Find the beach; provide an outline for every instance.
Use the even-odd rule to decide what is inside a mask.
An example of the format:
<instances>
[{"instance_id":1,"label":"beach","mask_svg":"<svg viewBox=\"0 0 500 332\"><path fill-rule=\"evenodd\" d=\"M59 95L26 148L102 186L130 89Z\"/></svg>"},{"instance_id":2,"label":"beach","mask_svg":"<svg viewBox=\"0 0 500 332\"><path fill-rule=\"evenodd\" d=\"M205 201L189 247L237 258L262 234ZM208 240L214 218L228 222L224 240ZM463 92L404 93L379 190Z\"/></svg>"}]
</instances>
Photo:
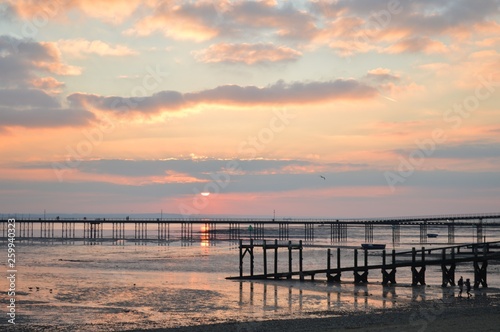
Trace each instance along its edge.
<instances>
[{"instance_id":1,"label":"beach","mask_svg":"<svg viewBox=\"0 0 500 332\"><path fill-rule=\"evenodd\" d=\"M0 329L22 331L230 331L244 332L265 331L383 331L444 331L448 328L458 330L477 330L485 331L498 325L500 294L500 266L496 260L488 264L488 288L474 289L472 299L457 298L458 288L454 286L441 287L441 266L429 266L426 272L426 285L411 286L411 268L397 269L396 285L382 286L381 271L370 271L367 284L353 284L353 273L342 273L342 283L327 283L325 276L318 275L316 281L284 280L227 281L226 277L238 275L238 246L234 241L200 240L191 242L175 240L170 242L126 241L21 241L17 242L16 321L15 329L6 320L0 321ZM314 244L320 246L304 248L304 268L324 268L329 238L318 231ZM352 261L352 246L361 241L363 234L361 229L359 233L351 232L350 241L342 243L342 261L348 264ZM472 264L457 264L455 277L473 278ZM279 255L279 270L287 269L287 251ZM262 254L255 256L256 274L262 270ZM369 253L370 262L380 260L380 252ZM8 298L5 292L0 295L0 305L7 305ZM399 244L398 250L405 249L416 244L411 242ZM2 289L8 289L7 278L1 278L0 285ZM432 248L443 244L426 244ZM248 272L248 262L244 267Z\"/></svg>"},{"instance_id":2,"label":"beach","mask_svg":"<svg viewBox=\"0 0 500 332\"><path fill-rule=\"evenodd\" d=\"M357 314L353 313L347 316L323 318L287 320L280 320L261 322L252 322L240 324L223 324L171 329L161 329L153 330L159 332L176 331L180 332L251 331L267 331L272 332L287 331L291 332L342 331L376 332L381 331L430 331L442 332L465 331L498 331L500 324L500 294L488 297L480 296L468 300L456 298L446 303L439 301L431 301L423 303L414 303L404 309L395 309L367 314Z\"/></svg>"}]
</instances>

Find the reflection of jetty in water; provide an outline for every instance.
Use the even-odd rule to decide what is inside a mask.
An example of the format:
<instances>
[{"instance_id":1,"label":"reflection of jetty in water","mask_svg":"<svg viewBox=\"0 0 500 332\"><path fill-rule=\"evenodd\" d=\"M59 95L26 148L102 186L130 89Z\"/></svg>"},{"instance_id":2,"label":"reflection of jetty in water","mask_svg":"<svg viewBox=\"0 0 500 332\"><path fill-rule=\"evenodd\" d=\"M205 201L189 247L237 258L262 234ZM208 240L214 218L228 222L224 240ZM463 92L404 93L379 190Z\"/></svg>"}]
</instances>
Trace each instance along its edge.
<instances>
[{"instance_id":1,"label":"reflection of jetty in water","mask_svg":"<svg viewBox=\"0 0 500 332\"><path fill-rule=\"evenodd\" d=\"M395 308L410 302L418 302L430 299L447 301L454 294L454 290L449 288L444 289L440 292L433 291L426 297L426 286L413 287L387 286L372 284L355 285L351 284L326 284L291 282L275 282L271 281L265 282L249 281L247 282L239 282L239 305L243 309L262 307L264 311L280 312L281 311L318 314L326 311L332 314L355 310L365 310Z\"/></svg>"}]
</instances>

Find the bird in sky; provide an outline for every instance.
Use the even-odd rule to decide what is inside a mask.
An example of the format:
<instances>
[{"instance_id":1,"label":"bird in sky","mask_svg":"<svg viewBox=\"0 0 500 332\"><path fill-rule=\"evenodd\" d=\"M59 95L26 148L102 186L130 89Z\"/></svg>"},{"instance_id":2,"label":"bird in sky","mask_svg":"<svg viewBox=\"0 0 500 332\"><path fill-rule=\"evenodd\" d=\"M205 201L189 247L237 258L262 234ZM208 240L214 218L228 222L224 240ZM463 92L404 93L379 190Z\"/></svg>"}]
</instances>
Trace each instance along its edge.
<instances>
[{"instance_id":1,"label":"bird in sky","mask_svg":"<svg viewBox=\"0 0 500 332\"><path fill-rule=\"evenodd\" d=\"M320 176L323 180L327 180L326 179L324 176L320 175Z\"/></svg>"}]
</instances>

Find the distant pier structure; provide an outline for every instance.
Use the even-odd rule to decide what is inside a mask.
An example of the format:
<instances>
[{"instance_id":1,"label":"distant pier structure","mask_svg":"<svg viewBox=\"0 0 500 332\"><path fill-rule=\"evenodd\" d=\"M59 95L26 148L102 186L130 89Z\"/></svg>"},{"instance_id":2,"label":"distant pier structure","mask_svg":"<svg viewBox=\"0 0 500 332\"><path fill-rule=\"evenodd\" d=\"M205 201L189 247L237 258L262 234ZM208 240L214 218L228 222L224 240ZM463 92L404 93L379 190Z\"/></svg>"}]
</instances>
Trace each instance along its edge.
<instances>
[{"instance_id":1,"label":"distant pier structure","mask_svg":"<svg viewBox=\"0 0 500 332\"><path fill-rule=\"evenodd\" d=\"M329 237L332 243L346 242L354 233L358 234L364 228L364 242L371 243L377 239L377 231L383 228L384 235L391 231L393 244L398 244L403 236L402 231L411 227L419 229L420 243L425 244L432 238L437 236L434 231L439 228L440 239L445 238L448 244L455 244L457 229L470 229L470 235L476 243L486 242L487 230L500 227L500 213L478 214L423 216L384 218L334 219L304 218L175 218L88 218L64 218L56 217L33 218L23 215L0 215L0 230L2 239L7 237L7 219L16 218L16 236L21 239L42 240L52 239L79 240L94 242L128 240L168 243L177 239L187 243L200 240L204 241L250 239L277 239L281 240L300 239L312 243L318 236Z\"/></svg>"}]
</instances>

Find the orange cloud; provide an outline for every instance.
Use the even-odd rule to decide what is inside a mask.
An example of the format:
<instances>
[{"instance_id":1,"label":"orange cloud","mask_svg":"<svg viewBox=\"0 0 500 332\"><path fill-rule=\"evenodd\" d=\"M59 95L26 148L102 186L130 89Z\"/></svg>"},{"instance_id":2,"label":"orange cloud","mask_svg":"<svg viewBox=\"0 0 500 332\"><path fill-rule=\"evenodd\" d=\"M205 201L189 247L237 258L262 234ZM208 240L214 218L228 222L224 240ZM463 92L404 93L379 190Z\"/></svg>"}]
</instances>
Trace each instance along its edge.
<instances>
[{"instance_id":1,"label":"orange cloud","mask_svg":"<svg viewBox=\"0 0 500 332\"><path fill-rule=\"evenodd\" d=\"M137 35L141 36L148 35L156 31L161 31L164 35L174 39L183 40L192 40L200 42L213 38L219 34L221 30L217 27L216 23L220 9L216 3L202 1L198 2L175 5L167 1L157 6L152 16L146 17L138 21L134 27L125 31L126 35Z\"/></svg>"},{"instance_id":2,"label":"orange cloud","mask_svg":"<svg viewBox=\"0 0 500 332\"><path fill-rule=\"evenodd\" d=\"M103 1L85 0L72 0L68 1L62 0L47 0L43 1L31 0L7 0L10 7L18 16L25 20L30 20L37 16L49 20L53 18L62 19L67 19L66 12L75 9L80 11L87 16L101 19L105 21L117 24L122 22L132 14L143 1L137 0L124 1L120 0L107 0ZM147 1L148 4L152 5L154 1Z\"/></svg>"},{"instance_id":3,"label":"orange cloud","mask_svg":"<svg viewBox=\"0 0 500 332\"><path fill-rule=\"evenodd\" d=\"M173 2L165 1L159 4L151 15L138 21L133 28L127 30L125 34L142 36L151 34L157 31L171 38L181 40L191 40L199 42L222 36L234 36L251 31L269 31L277 37L306 40L312 37L316 31L314 16L305 10L299 10L292 2L284 5L275 1L198 1L194 2L182 1Z\"/></svg>"},{"instance_id":4,"label":"orange cloud","mask_svg":"<svg viewBox=\"0 0 500 332\"><path fill-rule=\"evenodd\" d=\"M480 40L476 42L476 45L483 47L494 47L500 45L500 37L490 37L492 38L487 38Z\"/></svg>"},{"instance_id":5,"label":"orange cloud","mask_svg":"<svg viewBox=\"0 0 500 332\"><path fill-rule=\"evenodd\" d=\"M55 74L62 75L68 75L72 76L81 74L82 70L81 68L74 66L68 65L62 62L60 50L52 43L42 42L39 44L42 45L49 56L48 62L46 59L39 61L33 61L36 67L43 69Z\"/></svg>"},{"instance_id":6,"label":"orange cloud","mask_svg":"<svg viewBox=\"0 0 500 332\"><path fill-rule=\"evenodd\" d=\"M65 85L64 83L59 81L52 77L43 77L39 78L36 78L31 81L32 86L43 90L49 93L56 94L61 92L60 88L64 86Z\"/></svg>"},{"instance_id":7,"label":"orange cloud","mask_svg":"<svg viewBox=\"0 0 500 332\"><path fill-rule=\"evenodd\" d=\"M448 47L440 41L433 40L427 37L420 37L416 36L404 39L403 39L390 46L385 49L385 52L390 53L418 53L422 52L427 54L436 53L444 53L448 51Z\"/></svg>"},{"instance_id":8,"label":"orange cloud","mask_svg":"<svg viewBox=\"0 0 500 332\"><path fill-rule=\"evenodd\" d=\"M244 63L250 65L257 63L270 62L280 62L297 60L302 54L300 52L285 46L276 46L270 43L266 43L250 44L246 43L240 44L221 43L217 44L214 44L204 50L192 52L199 62L210 63L219 63L223 62L228 63Z\"/></svg>"}]
</instances>

